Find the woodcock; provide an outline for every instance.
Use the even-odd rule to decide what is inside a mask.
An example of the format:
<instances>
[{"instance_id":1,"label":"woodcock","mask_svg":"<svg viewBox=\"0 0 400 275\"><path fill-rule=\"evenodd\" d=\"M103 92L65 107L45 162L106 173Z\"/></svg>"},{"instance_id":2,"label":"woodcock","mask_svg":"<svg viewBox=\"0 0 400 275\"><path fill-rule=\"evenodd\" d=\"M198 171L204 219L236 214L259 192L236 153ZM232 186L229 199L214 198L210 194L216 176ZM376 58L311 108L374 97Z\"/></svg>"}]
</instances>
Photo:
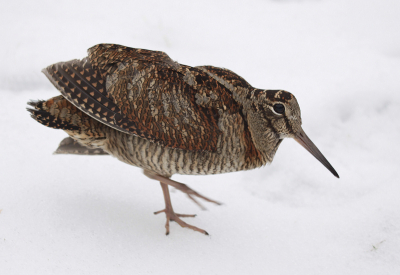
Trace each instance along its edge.
<instances>
[{"instance_id":1,"label":"woodcock","mask_svg":"<svg viewBox=\"0 0 400 275\"><path fill-rule=\"evenodd\" d=\"M180 225L208 235L206 231L186 223L179 218L196 216L175 213L172 207L168 187L172 186L185 193L197 204L196 197L215 203L219 203L205 197L183 184L169 179L173 174L204 175L224 173L257 168L271 162L282 140L287 137L295 139L337 177L337 173L301 128L300 108L295 97L287 91L255 89L241 77L230 70L211 66L192 67L174 62L165 52L138 49L112 44L99 44L89 49L87 58L54 64L42 71L62 94L45 101L28 102L34 109L28 109L35 120L48 127L64 130L70 137L63 141L56 153L89 154L109 154L128 164L142 168L147 177L161 182L166 208L156 213L166 213L166 234L169 234L169 221L175 221Z\"/></svg>"}]
</instances>

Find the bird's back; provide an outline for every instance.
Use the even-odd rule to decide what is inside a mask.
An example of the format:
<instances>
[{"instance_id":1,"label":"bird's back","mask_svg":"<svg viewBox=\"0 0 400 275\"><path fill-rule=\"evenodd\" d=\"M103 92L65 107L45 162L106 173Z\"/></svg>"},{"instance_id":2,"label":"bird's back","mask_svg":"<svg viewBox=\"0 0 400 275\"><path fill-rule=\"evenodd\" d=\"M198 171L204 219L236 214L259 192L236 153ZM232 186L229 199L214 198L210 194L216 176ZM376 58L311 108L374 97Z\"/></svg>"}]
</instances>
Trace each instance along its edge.
<instances>
[{"instance_id":1,"label":"bird's back","mask_svg":"<svg viewBox=\"0 0 400 275\"><path fill-rule=\"evenodd\" d=\"M96 141L97 146L127 163L157 172L162 175L183 174L211 174L236 171L258 167L266 163L267 159L255 148L240 104L234 99L233 92L237 89L248 89L252 87L240 77L227 70L209 66L199 67L191 67L174 62L165 53L131 48L115 45L102 44L91 47L87 58L54 64L44 69L44 73L59 90L69 104L65 110L54 107L53 111L72 113L68 108L81 111L67 124L79 128L67 130L70 135L84 145L96 146L87 142L91 133L101 132L105 137ZM83 129L77 122L94 120L91 124L96 126Z\"/></svg>"}]
</instances>

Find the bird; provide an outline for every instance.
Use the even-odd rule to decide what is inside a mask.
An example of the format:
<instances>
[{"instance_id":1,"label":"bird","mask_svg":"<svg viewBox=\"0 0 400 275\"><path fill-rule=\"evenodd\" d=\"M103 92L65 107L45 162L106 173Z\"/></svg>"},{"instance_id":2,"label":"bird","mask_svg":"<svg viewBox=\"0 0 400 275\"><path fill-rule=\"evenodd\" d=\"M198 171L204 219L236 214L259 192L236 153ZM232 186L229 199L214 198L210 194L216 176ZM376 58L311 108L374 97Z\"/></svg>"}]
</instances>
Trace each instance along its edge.
<instances>
[{"instance_id":1,"label":"bird","mask_svg":"<svg viewBox=\"0 0 400 275\"><path fill-rule=\"evenodd\" d=\"M326 167L338 179L338 173L303 131L299 104L293 94L284 90L262 89L254 88L242 77L228 69L208 65L192 67L173 61L165 52L134 48L115 44L98 44L88 49L88 55L84 58L53 64L41 70L61 94L47 100L28 101L28 110L36 121L51 128L64 130L68 135L55 153L66 154L110 155L127 164L141 168L147 177L160 182L164 198L165 208L153 214L166 213L166 236L170 233L170 221L174 221L181 226L208 235L207 231L187 223L182 218L196 216L191 214L178 214L173 209L169 192L169 185L180 190L201 207L200 199L217 204L221 203L203 196L185 184L170 179L174 174L191 175L209 175L254 169L270 163L284 138L293 138Z\"/></svg>"}]
</instances>

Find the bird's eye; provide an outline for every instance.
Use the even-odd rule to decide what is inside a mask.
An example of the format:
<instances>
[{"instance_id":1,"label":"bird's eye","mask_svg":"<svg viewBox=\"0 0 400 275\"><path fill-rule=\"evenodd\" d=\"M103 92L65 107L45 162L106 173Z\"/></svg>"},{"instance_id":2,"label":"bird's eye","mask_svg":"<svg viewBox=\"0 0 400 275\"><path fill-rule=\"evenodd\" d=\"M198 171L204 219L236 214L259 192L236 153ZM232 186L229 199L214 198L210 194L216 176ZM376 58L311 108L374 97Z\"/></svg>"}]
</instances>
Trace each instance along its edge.
<instances>
[{"instance_id":1,"label":"bird's eye","mask_svg":"<svg viewBox=\"0 0 400 275\"><path fill-rule=\"evenodd\" d=\"M279 114L283 114L285 112L285 108L284 105L280 104L275 104L273 107L274 111Z\"/></svg>"}]
</instances>

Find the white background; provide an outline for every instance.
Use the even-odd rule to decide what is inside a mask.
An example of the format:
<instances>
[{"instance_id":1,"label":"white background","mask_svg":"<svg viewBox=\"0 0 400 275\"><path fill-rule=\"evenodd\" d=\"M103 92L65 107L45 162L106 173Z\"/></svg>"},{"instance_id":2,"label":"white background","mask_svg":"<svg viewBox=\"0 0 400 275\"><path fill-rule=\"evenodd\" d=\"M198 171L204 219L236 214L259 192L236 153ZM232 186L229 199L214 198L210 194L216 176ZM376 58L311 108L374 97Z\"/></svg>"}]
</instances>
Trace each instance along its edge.
<instances>
[{"instance_id":1,"label":"white background","mask_svg":"<svg viewBox=\"0 0 400 275\"><path fill-rule=\"evenodd\" d=\"M400 274L400 43L400 1L395 0L231 1L2 1L0 12L0 126L0 274L302 274ZM339 173L338 180L294 140L284 140L272 164L257 170L212 176L173 176L206 196L224 202L223 207L205 203L209 211L202 211L180 192L172 192L173 206L178 213L198 213L197 217L187 221L210 232L208 237L171 223L171 235L165 237L165 216L151 213L164 207L162 193L158 183L145 177L138 168L126 165L109 156L96 157L51 155L66 133L44 127L31 119L25 109L28 99L47 99L59 94L39 70L55 62L85 57L87 48L103 42L164 51L174 60L187 65L211 65L230 68L257 88L284 89L294 93L302 109L303 128Z\"/></svg>"}]
</instances>

